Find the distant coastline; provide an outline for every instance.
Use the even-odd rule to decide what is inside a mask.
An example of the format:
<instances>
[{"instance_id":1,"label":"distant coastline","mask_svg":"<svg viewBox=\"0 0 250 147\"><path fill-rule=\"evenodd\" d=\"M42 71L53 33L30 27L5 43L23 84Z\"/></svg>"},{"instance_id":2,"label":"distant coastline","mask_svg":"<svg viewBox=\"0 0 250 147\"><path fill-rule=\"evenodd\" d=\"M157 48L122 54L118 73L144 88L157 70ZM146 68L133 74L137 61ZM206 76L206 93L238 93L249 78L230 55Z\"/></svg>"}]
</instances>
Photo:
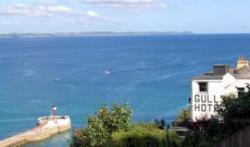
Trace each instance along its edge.
<instances>
[{"instance_id":1,"label":"distant coastline","mask_svg":"<svg viewBox=\"0 0 250 147\"><path fill-rule=\"evenodd\" d=\"M187 31L183 31L185 32L79 32L61 33L12 33L0 34L0 38L28 38L45 37L77 37L94 36L139 36L156 35L187 35L192 34L194 33Z\"/></svg>"}]
</instances>

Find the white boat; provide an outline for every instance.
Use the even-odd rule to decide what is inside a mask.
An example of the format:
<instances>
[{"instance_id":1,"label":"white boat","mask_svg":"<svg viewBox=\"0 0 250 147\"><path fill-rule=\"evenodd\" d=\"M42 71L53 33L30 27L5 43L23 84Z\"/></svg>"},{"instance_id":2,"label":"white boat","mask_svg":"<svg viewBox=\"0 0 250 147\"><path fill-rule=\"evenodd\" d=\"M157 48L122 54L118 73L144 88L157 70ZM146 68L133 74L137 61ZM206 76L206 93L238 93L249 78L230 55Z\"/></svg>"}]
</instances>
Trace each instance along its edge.
<instances>
[{"instance_id":1,"label":"white boat","mask_svg":"<svg viewBox=\"0 0 250 147\"><path fill-rule=\"evenodd\" d=\"M110 74L112 72L108 70L105 70L104 73L106 74Z\"/></svg>"}]
</instances>

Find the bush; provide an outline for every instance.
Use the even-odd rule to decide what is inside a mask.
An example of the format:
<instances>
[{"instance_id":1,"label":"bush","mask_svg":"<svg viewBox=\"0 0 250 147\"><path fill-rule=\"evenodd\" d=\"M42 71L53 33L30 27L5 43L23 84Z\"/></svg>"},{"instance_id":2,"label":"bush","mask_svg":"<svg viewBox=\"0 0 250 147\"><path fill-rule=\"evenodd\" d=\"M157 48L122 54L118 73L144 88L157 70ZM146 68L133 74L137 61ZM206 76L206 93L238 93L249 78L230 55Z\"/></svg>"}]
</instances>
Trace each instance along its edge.
<instances>
[{"instance_id":1,"label":"bush","mask_svg":"<svg viewBox=\"0 0 250 147\"><path fill-rule=\"evenodd\" d=\"M191 112L189 107L182 109L181 111L177 116L174 122L173 123L174 126L180 126L187 127L187 126L190 121L191 116Z\"/></svg>"},{"instance_id":2,"label":"bush","mask_svg":"<svg viewBox=\"0 0 250 147\"><path fill-rule=\"evenodd\" d=\"M165 135L166 137L165 131L162 131L152 125L136 125L129 130L127 131L120 131L116 133L113 134L113 138L114 144L115 145L118 147L135 147L139 146L144 147L148 146L157 147L164 146L165 140Z\"/></svg>"},{"instance_id":3,"label":"bush","mask_svg":"<svg viewBox=\"0 0 250 147\"><path fill-rule=\"evenodd\" d=\"M181 142L182 144L183 139L179 137L177 133L174 131L167 131L166 137L167 141L166 147L181 147Z\"/></svg>"},{"instance_id":4,"label":"bush","mask_svg":"<svg viewBox=\"0 0 250 147\"><path fill-rule=\"evenodd\" d=\"M151 124L138 124L134 126L127 131L120 131L113 134L113 144L109 146L118 147L171 147L175 147L174 145L178 146L179 142L176 141L178 137L177 137L176 133L172 132L168 132L164 130L162 130L156 127L155 125Z\"/></svg>"},{"instance_id":5,"label":"bush","mask_svg":"<svg viewBox=\"0 0 250 147\"><path fill-rule=\"evenodd\" d=\"M182 143L182 146L189 147L210 147L214 146L216 142L218 142L220 134L221 134L221 125L217 118L213 118L209 120L206 120L206 119L195 122L189 124L189 131L187 135L185 137Z\"/></svg>"},{"instance_id":6,"label":"bush","mask_svg":"<svg viewBox=\"0 0 250 147\"><path fill-rule=\"evenodd\" d=\"M216 110L218 113L218 118L213 118L209 120L201 120L197 122L190 123L189 128L190 130L188 134L185 138L183 142L183 146L188 147L210 147L216 145L219 141L244 128L250 125L250 90L248 86L248 92L244 93L240 93L237 98L235 95L232 95L226 96L222 98L223 100L221 104Z\"/></svg>"},{"instance_id":7,"label":"bush","mask_svg":"<svg viewBox=\"0 0 250 147\"><path fill-rule=\"evenodd\" d=\"M234 96L233 95L224 97L221 105L217 110L219 114L223 119L223 125L224 137L229 135L233 133L250 125L250 88L247 93L243 93L239 94L238 98Z\"/></svg>"},{"instance_id":8,"label":"bush","mask_svg":"<svg viewBox=\"0 0 250 147\"><path fill-rule=\"evenodd\" d=\"M73 140L70 147L94 146L102 146L107 143L112 141L112 133L117 131L120 130L126 130L130 128L131 124L132 111L129 107L128 104L120 105L114 104L110 110L108 107L104 107L100 108L96 115L90 116L88 116L87 123L87 127L84 129L80 129L76 130L73 136Z\"/></svg>"},{"instance_id":9,"label":"bush","mask_svg":"<svg viewBox=\"0 0 250 147\"><path fill-rule=\"evenodd\" d=\"M155 124L148 123L146 124L136 124L132 125L131 117L132 111L126 103L125 105L113 105L111 109L107 107L101 107L96 115L88 116L87 122L87 126L83 129L77 129L75 132L70 146L73 147L179 147L181 143L181 139L177 135L175 132L163 129L165 128L165 122L163 119L160 121L156 121Z\"/></svg>"},{"instance_id":10,"label":"bush","mask_svg":"<svg viewBox=\"0 0 250 147\"><path fill-rule=\"evenodd\" d=\"M84 129L79 129L77 130L76 130L73 136L72 141L70 146L73 147L84 147L91 146L90 137L88 136L90 136L86 130Z\"/></svg>"},{"instance_id":11,"label":"bush","mask_svg":"<svg viewBox=\"0 0 250 147\"><path fill-rule=\"evenodd\" d=\"M163 118L159 119L161 120L155 119L154 124L155 126L156 124L157 128L162 129L160 130L164 130L166 127L166 123L164 119ZM167 125L167 129L169 129L168 123Z\"/></svg>"}]
</instances>

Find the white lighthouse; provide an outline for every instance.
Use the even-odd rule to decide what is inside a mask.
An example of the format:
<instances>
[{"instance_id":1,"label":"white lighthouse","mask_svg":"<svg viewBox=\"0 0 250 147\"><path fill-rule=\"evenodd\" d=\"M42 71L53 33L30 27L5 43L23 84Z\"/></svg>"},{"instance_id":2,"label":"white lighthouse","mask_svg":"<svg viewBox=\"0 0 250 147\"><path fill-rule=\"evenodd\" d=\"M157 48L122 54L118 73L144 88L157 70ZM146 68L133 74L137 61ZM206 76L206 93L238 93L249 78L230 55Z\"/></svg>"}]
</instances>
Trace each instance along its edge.
<instances>
[{"instance_id":1,"label":"white lighthouse","mask_svg":"<svg viewBox=\"0 0 250 147\"><path fill-rule=\"evenodd\" d=\"M192 89L191 112L192 121L196 121L200 119L209 119L212 115L216 115L215 108L221 103L222 97L226 95L233 94L237 96L239 92L243 92L247 91L247 85L250 85L250 66L249 61L242 57L240 57L237 62L235 69L229 67L231 65L219 64L213 66L213 71L209 73L205 73L198 76L192 78Z\"/></svg>"}]
</instances>

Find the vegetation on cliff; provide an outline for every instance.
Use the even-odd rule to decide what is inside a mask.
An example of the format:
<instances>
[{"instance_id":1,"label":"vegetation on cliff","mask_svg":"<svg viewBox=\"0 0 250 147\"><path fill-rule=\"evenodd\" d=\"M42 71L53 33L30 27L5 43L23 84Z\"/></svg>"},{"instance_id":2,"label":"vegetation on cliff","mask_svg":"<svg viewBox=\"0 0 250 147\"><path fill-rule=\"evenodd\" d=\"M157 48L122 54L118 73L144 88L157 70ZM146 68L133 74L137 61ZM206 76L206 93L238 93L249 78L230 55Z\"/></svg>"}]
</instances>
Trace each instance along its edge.
<instances>
[{"instance_id":1,"label":"vegetation on cliff","mask_svg":"<svg viewBox=\"0 0 250 147\"><path fill-rule=\"evenodd\" d=\"M85 128L77 129L74 134L72 140L71 147L123 147L171 147L180 146L181 141L177 134L173 131L167 130L165 128L165 122L162 120L157 123L133 123L131 117L132 119L132 111L130 107L126 104L122 105L116 105L113 105L111 109L107 107L101 107L98 112L94 115L88 117L87 121L87 125Z\"/></svg>"},{"instance_id":2,"label":"vegetation on cliff","mask_svg":"<svg viewBox=\"0 0 250 147\"><path fill-rule=\"evenodd\" d=\"M212 119L208 120L201 120L197 122L193 123L188 123L189 132L186 136L183 142L183 143L187 147L210 147L215 145L222 140L236 132L250 125L250 89L248 89L248 92L239 94L237 98L235 95L231 95L223 97L223 100L221 104L217 109L216 111L218 112L218 117L213 117Z\"/></svg>"},{"instance_id":3,"label":"vegetation on cliff","mask_svg":"<svg viewBox=\"0 0 250 147\"><path fill-rule=\"evenodd\" d=\"M175 120L172 124L174 125L172 126L178 126L187 127L188 123L189 124L191 116L190 108L188 107L184 108L178 113L178 114Z\"/></svg>"},{"instance_id":4,"label":"vegetation on cliff","mask_svg":"<svg viewBox=\"0 0 250 147\"><path fill-rule=\"evenodd\" d=\"M183 147L210 147L215 145L220 141L233 133L250 125L250 89L245 93L241 93L237 98L233 95L223 97L223 101L217 110L218 114L218 117L214 117L208 121L206 119L195 122L190 122L190 112L189 108L185 108L177 115L176 120L171 124L175 127L181 126L182 127L187 127L189 130L184 137L180 136L167 125L164 120L157 120L153 123L142 123L140 124L132 122L132 110L127 104L123 105L113 105L111 109L107 107L103 107L94 115L88 117L87 125L86 127L75 131L71 145L71 147L122 147Z\"/></svg>"}]
</instances>

